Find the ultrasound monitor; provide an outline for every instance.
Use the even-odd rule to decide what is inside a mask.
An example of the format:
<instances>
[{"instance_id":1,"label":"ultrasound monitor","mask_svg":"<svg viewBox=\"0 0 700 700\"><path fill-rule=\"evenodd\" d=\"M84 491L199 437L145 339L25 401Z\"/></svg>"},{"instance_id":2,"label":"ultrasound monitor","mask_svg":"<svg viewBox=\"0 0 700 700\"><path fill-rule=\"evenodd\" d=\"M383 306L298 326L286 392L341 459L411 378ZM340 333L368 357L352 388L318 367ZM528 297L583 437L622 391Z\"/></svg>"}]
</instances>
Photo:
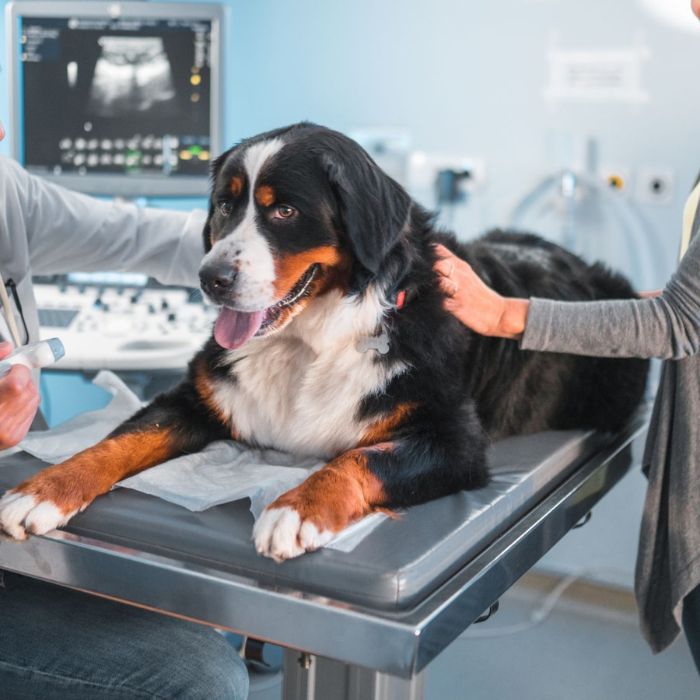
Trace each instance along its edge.
<instances>
[{"instance_id":1,"label":"ultrasound monitor","mask_svg":"<svg viewBox=\"0 0 700 700\"><path fill-rule=\"evenodd\" d=\"M50 0L12 3L7 7L11 57L10 78L13 103L10 133L13 156L32 172L78 190L103 195L136 196L168 195L199 196L207 193L210 157L220 152L220 39L222 8L216 5L145 2L54 2Z\"/></svg>"}]
</instances>

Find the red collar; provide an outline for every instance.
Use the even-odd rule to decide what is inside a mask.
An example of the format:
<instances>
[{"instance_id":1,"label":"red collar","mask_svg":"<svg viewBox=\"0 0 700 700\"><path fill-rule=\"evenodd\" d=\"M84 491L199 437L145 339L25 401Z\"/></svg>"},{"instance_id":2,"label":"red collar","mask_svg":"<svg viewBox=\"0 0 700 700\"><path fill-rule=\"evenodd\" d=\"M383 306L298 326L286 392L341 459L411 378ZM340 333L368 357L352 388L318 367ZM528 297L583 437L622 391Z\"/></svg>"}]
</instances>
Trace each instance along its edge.
<instances>
[{"instance_id":1,"label":"red collar","mask_svg":"<svg viewBox=\"0 0 700 700\"><path fill-rule=\"evenodd\" d=\"M396 297L395 302L395 306L397 310L401 310L405 306L406 300L406 290L404 289L398 291Z\"/></svg>"}]
</instances>

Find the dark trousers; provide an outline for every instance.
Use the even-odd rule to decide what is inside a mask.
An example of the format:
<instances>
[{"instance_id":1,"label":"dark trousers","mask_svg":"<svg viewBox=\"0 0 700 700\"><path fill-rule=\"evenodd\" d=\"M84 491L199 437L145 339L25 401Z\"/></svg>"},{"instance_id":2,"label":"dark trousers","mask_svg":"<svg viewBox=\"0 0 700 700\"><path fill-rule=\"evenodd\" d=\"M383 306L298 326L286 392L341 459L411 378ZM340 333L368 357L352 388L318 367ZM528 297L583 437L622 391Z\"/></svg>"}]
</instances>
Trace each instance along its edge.
<instances>
[{"instance_id":1,"label":"dark trousers","mask_svg":"<svg viewBox=\"0 0 700 700\"><path fill-rule=\"evenodd\" d=\"M12 574L5 573L0 588L0 699L9 700L127 700L154 698L193 700L243 700L248 694L247 672L235 649L212 629Z\"/></svg>"},{"instance_id":2,"label":"dark trousers","mask_svg":"<svg viewBox=\"0 0 700 700\"><path fill-rule=\"evenodd\" d=\"M683 604L682 624L694 661L699 673L700 673L700 585L689 593L685 598Z\"/></svg>"}]
</instances>

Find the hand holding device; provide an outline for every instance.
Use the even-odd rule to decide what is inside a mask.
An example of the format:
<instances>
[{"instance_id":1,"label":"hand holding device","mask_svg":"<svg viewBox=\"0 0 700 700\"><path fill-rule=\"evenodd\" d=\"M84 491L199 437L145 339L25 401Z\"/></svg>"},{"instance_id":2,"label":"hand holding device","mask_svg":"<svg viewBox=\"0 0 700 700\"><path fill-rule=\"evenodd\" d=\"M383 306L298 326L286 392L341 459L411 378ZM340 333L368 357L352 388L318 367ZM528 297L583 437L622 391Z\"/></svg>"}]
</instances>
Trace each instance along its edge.
<instances>
[{"instance_id":1,"label":"hand holding device","mask_svg":"<svg viewBox=\"0 0 700 700\"><path fill-rule=\"evenodd\" d=\"M63 346L58 338L21 347L13 352L11 343L0 343L0 449L12 448L23 439L32 423L40 401L39 393L31 378L30 368L37 368L54 362L63 355Z\"/></svg>"}]
</instances>

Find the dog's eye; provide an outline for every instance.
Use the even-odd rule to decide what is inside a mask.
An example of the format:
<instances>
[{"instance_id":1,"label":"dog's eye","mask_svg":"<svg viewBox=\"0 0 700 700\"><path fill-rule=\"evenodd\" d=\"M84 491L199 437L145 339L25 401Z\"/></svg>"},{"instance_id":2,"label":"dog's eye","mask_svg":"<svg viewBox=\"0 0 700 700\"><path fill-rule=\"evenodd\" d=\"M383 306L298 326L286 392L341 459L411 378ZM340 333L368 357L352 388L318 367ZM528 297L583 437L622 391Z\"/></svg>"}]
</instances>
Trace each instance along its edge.
<instances>
[{"instance_id":1,"label":"dog's eye","mask_svg":"<svg viewBox=\"0 0 700 700\"><path fill-rule=\"evenodd\" d=\"M222 216L227 217L231 214L232 210L232 206L230 202L221 202L218 206L218 211Z\"/></svg>"},{"instance_id":2,"label":"dog's eye","mask_svg":"<svg viewBox=\"0 0 700 700\"><path fill-rule=\"evenodd\" d=\"M293 207L286 205L278 205L273 211L273 218L285 219L289 219L295 216L297 212Z\"/></svg>"}]
</instances>

